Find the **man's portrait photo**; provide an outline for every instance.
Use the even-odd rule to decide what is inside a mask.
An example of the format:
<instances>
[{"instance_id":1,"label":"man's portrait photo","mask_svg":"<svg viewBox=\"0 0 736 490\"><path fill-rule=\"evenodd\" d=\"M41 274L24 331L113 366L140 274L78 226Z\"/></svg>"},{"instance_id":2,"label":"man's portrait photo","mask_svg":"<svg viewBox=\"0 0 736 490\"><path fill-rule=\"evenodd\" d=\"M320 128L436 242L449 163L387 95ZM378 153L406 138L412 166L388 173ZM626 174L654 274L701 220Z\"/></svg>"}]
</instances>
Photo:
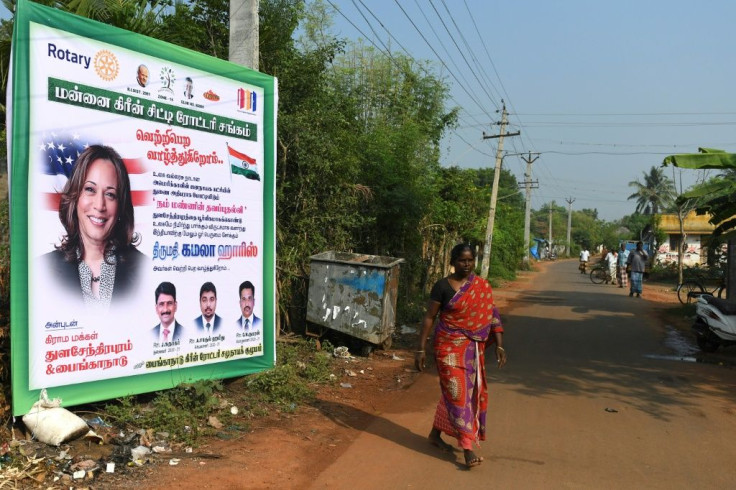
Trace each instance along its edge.
<instances>
[{"instance_id":1,"label":"man's portrait photo","mask_svg":"<svg viewBox=\"0 0 736 490\"><path fill-rule=\"evenodd\" d=\"M253 284L249 281L245 281L239 285L239 292L241 316L237 322L238 329L246 332L252 329L256 329L260 330L261 324L261 319L254 314L255 294L255 289Z\"/></svg>"},{"instance_id":2,"label":"man's portrait photo","mask_svg":"<svg viewBox=\"0 0 736 490\"><path fill-rule=\"evenodd\" d=\"M149 70L147 66L143 64L138 66L136 79L138 84L142 87L146 87L148 82L149 74Z\"/></svg>"},{"instance_id":3,"label":"man's portrait photo","mask_svg":"<svg viewBox=\"0 0 736 490\"><path fill-rule=\"evenodd\" d=\"M193 81L191 77L186 77L185 80L185 84L184 97L188 99L192 99L194 95L193 94Z\"/></svg>"},{"instance_id":4,"label":"man's portrait photo","mask_svg":"<svg viewBox=\"0 0 736 490\"><path fill-rule=\"evenodd\" d=\"M167 282L161 282L155 291L156 307L156 312L161 322L150 331L154 342L163 343L173 342L182 339L184 335L184 328L176 321L175 316L177 310L176 291L174 284Z\"/></svg>"},{"instance_id":5,"label":"man's portrait photo","mask_svg":"<svg viewBox=\"0 0 736 490\"><path fill-rule=\"evenodd\" d=\"M211 282L205 282L200 289L199 300L201 315L196 318L194 322L196 326L198 334L210 335L218 332L221 322L221 317L216 314L217 300L217 294L215 285Z\"/></svg>"}]
</instances>

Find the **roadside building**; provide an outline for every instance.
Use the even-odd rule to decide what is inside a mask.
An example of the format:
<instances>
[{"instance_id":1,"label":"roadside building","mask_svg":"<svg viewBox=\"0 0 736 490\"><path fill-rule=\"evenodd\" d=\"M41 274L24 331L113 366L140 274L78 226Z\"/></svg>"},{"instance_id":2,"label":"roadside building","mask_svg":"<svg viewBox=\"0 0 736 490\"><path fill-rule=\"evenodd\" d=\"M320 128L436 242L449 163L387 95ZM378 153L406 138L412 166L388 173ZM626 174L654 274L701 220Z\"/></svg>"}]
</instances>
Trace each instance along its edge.
<instances>
[{"instance_id":1,"label":"roadside building","mask_svg":"<svg viewBox=\"0 0 736 490\"><path fill-rule=\"evenodd\" d=\"M684 231L684 243L683 266L690 266L707 264L707 243L715 228L713 224L709 223L710 215L697 215L693 210L686 215L683 223ZM678 248L683 242L683 237L680 230L680 222L676 214L660 214L659 229L667 235L667 239L658 246L655 263L663 264L678 263Z\"/></svg>"}]
</instances>

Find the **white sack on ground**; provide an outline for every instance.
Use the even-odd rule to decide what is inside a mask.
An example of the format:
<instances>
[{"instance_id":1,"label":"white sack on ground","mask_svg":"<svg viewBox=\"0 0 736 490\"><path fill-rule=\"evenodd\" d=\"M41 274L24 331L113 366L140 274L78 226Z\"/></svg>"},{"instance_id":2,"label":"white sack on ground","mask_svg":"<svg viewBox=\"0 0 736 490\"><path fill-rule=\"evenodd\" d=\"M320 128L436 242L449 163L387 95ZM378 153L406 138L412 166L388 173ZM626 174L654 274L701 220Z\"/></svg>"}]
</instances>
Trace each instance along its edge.
<instances>
[{"instance_id":1,"label":"white sack on ground","mask_svg":"<svg viewBox=\"0 0 736 490\"><path fill-rule=\"evenodd\" d=\"M82 418L61 407L61 399L49 400L45 389L41 393L39 401L34 404L31 409L22 419L24 424L31 432L34 438L43 443L56 446L86 434L90 429Z\"/></svg>"}]
</instances>

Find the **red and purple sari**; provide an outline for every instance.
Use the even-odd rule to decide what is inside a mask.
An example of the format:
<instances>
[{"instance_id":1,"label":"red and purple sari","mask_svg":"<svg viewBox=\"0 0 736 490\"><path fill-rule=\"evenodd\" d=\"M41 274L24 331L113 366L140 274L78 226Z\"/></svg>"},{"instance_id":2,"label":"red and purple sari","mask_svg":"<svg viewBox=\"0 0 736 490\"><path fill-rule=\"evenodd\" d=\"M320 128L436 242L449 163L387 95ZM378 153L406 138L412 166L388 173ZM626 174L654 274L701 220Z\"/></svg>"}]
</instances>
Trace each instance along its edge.
<instances>
[{"instance_id":1,"label":"red and purple sari","mask_svg":"<svg viewBox=\"0 0 736 490\"><path fill-rule=\"evenodd\" d=\"M471 274L466 282L441 311L435 331L434 347L442 394L438 404L433 426L437 429L457 439L462 449L472 449L473 444L485 439L486 417L488 398L485 376L485 349L487 342L495 342L494 333L503 331L499 313L493 302L492 289L489 283L483 279Z\"/></svg>"}]
</instances>

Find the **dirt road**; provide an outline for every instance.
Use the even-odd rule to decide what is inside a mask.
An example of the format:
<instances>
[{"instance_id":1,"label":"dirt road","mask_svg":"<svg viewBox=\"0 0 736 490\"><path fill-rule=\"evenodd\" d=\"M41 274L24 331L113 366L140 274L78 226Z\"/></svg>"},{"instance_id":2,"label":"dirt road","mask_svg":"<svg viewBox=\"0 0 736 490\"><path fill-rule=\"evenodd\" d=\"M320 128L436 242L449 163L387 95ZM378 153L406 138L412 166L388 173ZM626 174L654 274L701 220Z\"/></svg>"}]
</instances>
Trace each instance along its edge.
<instances>
[{"instance_id":1,"label":"dirt road","mask_svg":"<svg viewBox=\"0 0 736 490\"><path fill-rule=\"evenodd\" d=\"M736 371L732 367L682 361L693 338L663 323L661 308L677 301L668 287L645 284L643 299L630 298L622 288L594 284L578 272L574 260L537 264L538 272L521 274L521 280L494 292L505 322L505 343L510 363L501 371L489 365L490 401L488 439L479 451L486 461L469 471L464 468L460 451L448 456L426 443L440 389L434 370L419 375L413 370L410 350L416 343L415 336L403 339L405 347L350 360L346 367L359 376L344 376L336 385L323 387L313 405L249 422L251 429L230 439L206 441L191 454L163 455L164 460L119 475L116 483L101 480L99 488L140 488L177 489L192 486L204 489L396 489L405 488L618 489L643 488L652 489L733 488L735 448L732 438L736 431ZM735 365L736 347L707 357ZM182 458L178 466L168 466L168 458Z\"/></svg>"},{"instance_id":2,"label":"dirt road","mask_svg":"<svg viewBox=\"0 0 736 490\"><path fill-rule=\"evenodd\" d=\"M670 333L652 313L653 303L647 300L647 284L642 299L628 297L626 290L608 285L594 285L568 260L550 264L503 310L506 328L505 342L510 364L501 371L489 364L490 407L488 439L480 451L486 462L470 471L463 469L461 452L448 457L427 444L425 437L430 428L438 395L437 378L431 374L420 375L397 410L378 414L348 448L318 475L309 488L477 488L647 488L652 489L733 488L734 480L733 462L736 448L732 439L736 431L736 371L729 367L681 361L665 344Z\"/></svg>"}]
</instances>

